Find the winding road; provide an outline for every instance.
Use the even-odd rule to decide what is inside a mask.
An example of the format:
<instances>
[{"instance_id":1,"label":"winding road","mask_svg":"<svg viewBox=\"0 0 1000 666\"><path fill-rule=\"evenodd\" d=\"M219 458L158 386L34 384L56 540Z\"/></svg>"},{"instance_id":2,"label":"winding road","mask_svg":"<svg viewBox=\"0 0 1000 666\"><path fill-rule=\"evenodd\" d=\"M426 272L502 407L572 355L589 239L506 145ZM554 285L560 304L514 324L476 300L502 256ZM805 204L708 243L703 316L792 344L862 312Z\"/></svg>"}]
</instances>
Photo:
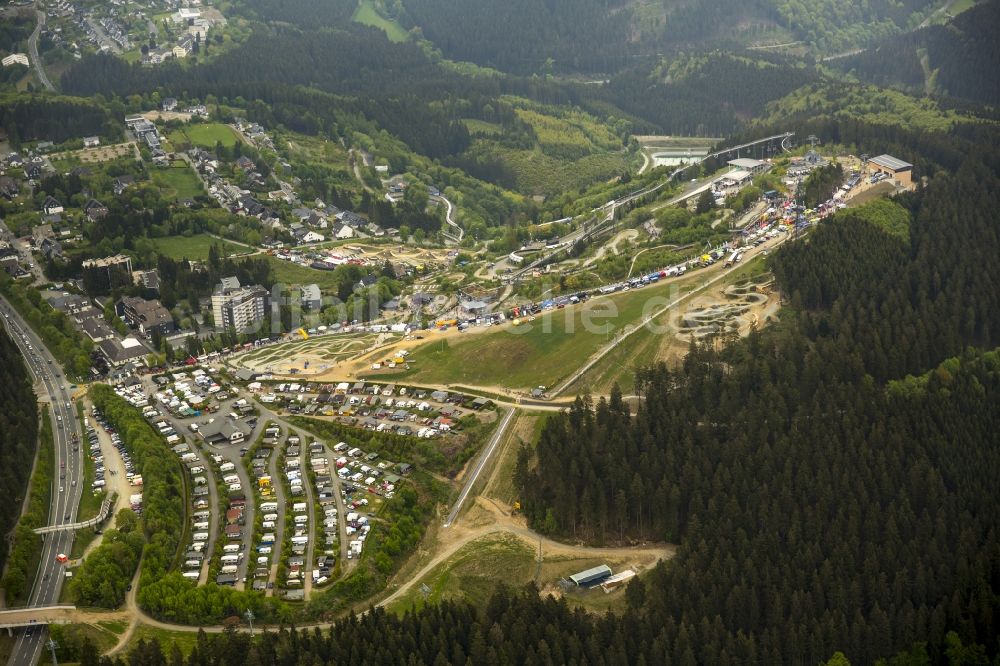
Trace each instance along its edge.
<instances>
[{"instance_id":1,"label":"winding road","mask_svg":"<svg viewBox=\"0 0 1000 666\"><path fill-rule=\"evenodd\" d=\"M46 73L38 51L38 41L41 29L46 23L46 14L41 10L36 8L37 24L28 41L29 56L37 77L45 89L51 92L56 91Z\"/></svg>"}]
</instances>

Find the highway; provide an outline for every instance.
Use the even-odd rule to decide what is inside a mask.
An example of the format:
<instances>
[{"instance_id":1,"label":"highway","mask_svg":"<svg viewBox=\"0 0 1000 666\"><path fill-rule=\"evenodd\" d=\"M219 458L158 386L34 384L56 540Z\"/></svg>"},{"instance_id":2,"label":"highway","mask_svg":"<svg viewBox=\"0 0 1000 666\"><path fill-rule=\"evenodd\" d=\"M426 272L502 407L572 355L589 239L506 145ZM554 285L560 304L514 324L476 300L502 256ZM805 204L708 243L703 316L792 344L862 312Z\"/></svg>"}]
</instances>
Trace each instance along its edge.
<instances>
[{"instance_id":1,"label":"highway","mask_svg":"<svg viewBox=\"0 0 1000 666\"><path fill-rule=\"evenodd\" d=\"M50 402L55 448L55 473L59 475L54 479L48 524L75 523L83 484L83 470L81 456L74 451L73 436L81 436L75 410L70 404L71 396L66 380L59 365L37 336L4 298L0 297L0 308L6 328L18 345L35 380L35 389L40 399ZM74 532L67 530L44 535L40 566L29 597L28 606L51 606L58 603L64 579L62 565L56 562L56 556L61 553L70 554L75 536ZM24 629L18 633L8 664L15 666L37 663L45 641L46 633L43 627Z\"/></svg>"}]
</instances>

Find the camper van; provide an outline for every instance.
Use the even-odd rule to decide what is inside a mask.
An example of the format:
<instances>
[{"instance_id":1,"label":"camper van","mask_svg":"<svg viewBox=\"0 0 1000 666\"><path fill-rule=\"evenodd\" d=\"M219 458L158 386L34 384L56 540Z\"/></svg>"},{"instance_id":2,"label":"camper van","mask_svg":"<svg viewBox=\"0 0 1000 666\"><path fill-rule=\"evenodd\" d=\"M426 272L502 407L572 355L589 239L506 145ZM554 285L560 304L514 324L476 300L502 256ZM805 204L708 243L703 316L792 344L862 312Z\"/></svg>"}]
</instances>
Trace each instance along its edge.
<instances>
[{"instance_id":1,"label":"camper van","mask_svg":"<svg viewBox=\"0 0 1000 666\"><path fill-rule=\"evenodd\" d=\"M294 503L292 509L293 507L293 512L298 513L303 513L307 511L307 503Z\"/></svg>"},{"instance_id":2,"label":"camper van","mask_svg":"<svg viewBox=\"0 0 1000 666\"><path fill-rule=\"evenodd\" d=\"M192 535L192 540L196 542L202 541L203 542L208 540L209 536L208 532L197 532Z\"/></svg>"},{"instance_id":3,"label":"camper van","mask_svg":"<svg viewBox=\"0 0 1000 666\"><path fill-rule=\"evenodd\" d=\"M231 462L226 462L220 464L219 469L222 473L229 472L235 470L235 465Z\"/></svg>"},{"instance_id":4,"label":"camper van","mask_svg":"<svg viewBox=\"0 0 1000 666\"><path fill-rule=\"evenodd\" d=\"M195 522L192 527L194 530L203 531L209 529L209 522Z\"/></svg>"},{"instance_id":5,"label":"camper van","mask_svg":"<svg viewBox=\"0 0 1000 666\"><path fill-rule=\"evenodd\" d=\"M187 571L182 574L183 577L190 580L197 581L200 577L200 571Z\"/></svg>"},{"instance_id":6,"label":"camper van","mask_svg":"<svg viewBox=\"0 0 1000 666\"><path fill-rule=\"evenodd\" d=\"M223 546L223 551L228 554L233 553L238 553L242 548L241 544L227 544Z\"/></svg>"},{"instance_id":7,"label":"camper van","mask_svg":"<svg viewBox=\"0 0 1000 666\"><path fill-rule=\"evenodd\" d=\"M277 502L263 502L260 506L260 511L267 513L277 511L278 507Z\"/></svg>"},{"instance_id":8,"label":"camper van","mask_svg":"<svg viewBox=\"0 0 1000 666\"><path fill-rule=\"evenodd\" d=\"M225 574L236 574L238 571L238 566L234 564L232 565L226 565L221 567L220 573Z\"/></svg>"},{"instance_id":9,"label":"camper van","mask_svg":"<svg viewBox=\"0 0 1000 666\"><path fill-rule=\"evenodd\" d=\"M241 559L239 555L233 554L228 554L222 556L220 560L223 565L238 564Z\"/></svg>"}]
</instances>

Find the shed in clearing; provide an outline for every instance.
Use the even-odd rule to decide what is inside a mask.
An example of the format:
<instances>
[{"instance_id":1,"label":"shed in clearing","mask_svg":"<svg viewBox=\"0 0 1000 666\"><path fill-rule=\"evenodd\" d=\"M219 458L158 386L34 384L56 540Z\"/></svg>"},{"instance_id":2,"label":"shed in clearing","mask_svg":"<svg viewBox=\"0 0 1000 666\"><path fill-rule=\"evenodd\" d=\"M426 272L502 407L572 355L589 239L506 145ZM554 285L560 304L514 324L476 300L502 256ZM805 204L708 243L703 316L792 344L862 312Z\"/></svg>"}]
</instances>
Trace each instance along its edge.
<instances>
[{"instance_id":1,"label":"shed in clearing","mask_svg":"<svg viewBox=\"0 0 1000 666\"><path fill-rule=\"evenodd\" d=\"M574 574L569 577L571 581L579 587L590 588L596 586L606 579L612 576L612 570L606 565L601 565L596 567Z\"/></svg>"}]
</instances>

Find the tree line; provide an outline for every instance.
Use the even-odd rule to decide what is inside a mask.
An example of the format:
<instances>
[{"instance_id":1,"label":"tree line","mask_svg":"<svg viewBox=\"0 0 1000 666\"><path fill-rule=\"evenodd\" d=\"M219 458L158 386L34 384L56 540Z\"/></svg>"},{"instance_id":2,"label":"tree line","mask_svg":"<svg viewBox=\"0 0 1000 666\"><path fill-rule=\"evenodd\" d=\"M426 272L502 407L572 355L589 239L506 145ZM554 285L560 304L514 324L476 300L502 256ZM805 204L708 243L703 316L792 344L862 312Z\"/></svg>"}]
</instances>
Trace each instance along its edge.
<instances>
[{"instance_id":1,"label":"tree line","mask_svg":"<svg viewBox=\"0 0 1000 666\"><path fill-rule=\"evenodd\" d=\"M111 142L119 140L123 135L123 128L102 106L92 101L72 97L19 93L0 94L0 124L12 145L18 149L24 141L47 140L57 143L87 135L101 135Z\"/></svg>"},{"instance_id":2,"label":"tree line","mask_svg":"<svg viewBox=\"0 0 1000 666\"><path fill-rule=\"evenodd\" d=\"M0 518L0 533L10 536L0 546L0 563L5 571L1 583L8 606L27 600L41 554L42 538L32 530L48 524L49 503L54 475L54 452L51 421L47 407L40 414L27 369L19 350L4 328L0 332L0 364L7 379L0 390L0 432L4 433L0 446L0 483L10 501ZM39 415L43 419L39 428Z\"/></svg>"},{"instance_id":3,"label":"tree line","mask_svg":"<svg viewBox=\"0 0 1000 666\"><path fill-rule=\"evenodd\" d=\"M298 629L287 627L258 631L254 639L247 633L235 631L240 618L232 617L224 632L209 634L201 629L189 649L183 651L178 643L163 644L158 638L142 639L125 656L99 657L96 648L87 638L59 629L59 659L77 661L83 666L241 666L362 663L377 666L413 665L468 666L483 664L534 666L558 664L695 664L688 649L679 658L671 659L668 645L644 640L648 637L621 623L618 615L596 616L572 609L565 600L540 599L535 586L515 591L502 587L485 603L477 607L464 602L445 601L395 615L378 608L337 621L328 628ZM984 646L963 641L955 632L948 632L941 663L955 666L986 663ZM927 645L917 644L897 653L891 660L879 661L880 666L915 666L932 663ZM636 607L643 595L633 583L626 618L638 619ZM824 666L850 666L851 662L839 651L822 657ZM741 663L775 663L760 659Z\"/></svg>"},{"instance_id":4,"label":"tree line","mask_svg":"<svg viewBox=\"0 0 1000 666\"><path fill-rule=\"evenodd\" d=\"M17 282L4 271L0 271L0 291L37 334L70 376L86 377L90 367L90 354L93 349L91 340L82 335L68 316L62 312L55 309L44 300L39 291Z\"/></svg>"},{"instance_id":5,"label":"tree line","mask_svg":"<svg viewBox=\"0 0 1000 666\"><path fill-rule=\"evenodd\" d=\"M19 348L8 334L6 328L0 327L0 431L7 433L0 441L0 495L10 499L5 510L0 513L0 535L9 533L17 521L21 508L38 441L38 415L37 402L32 389L30 377ZM6 560L9 545L6 539L0 541L0 569Z\"/></svg>"}]
</instances>

